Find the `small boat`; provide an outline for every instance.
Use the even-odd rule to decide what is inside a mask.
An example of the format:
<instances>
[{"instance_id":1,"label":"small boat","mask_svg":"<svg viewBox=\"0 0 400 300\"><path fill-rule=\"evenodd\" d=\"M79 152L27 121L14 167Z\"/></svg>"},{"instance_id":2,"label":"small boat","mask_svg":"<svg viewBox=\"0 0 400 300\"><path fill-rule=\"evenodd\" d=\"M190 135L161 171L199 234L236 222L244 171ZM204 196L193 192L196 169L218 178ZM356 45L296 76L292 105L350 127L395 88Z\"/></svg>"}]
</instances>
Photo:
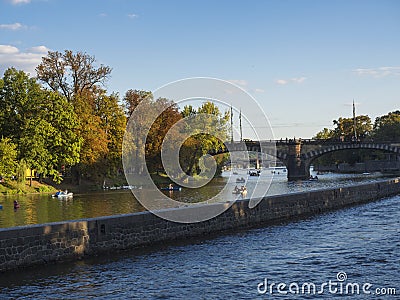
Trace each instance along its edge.
<instances>
[{"instance_id":1,"label":"small boat","mask_svg":"<svg viewBox=\"0 0 400 300\"><path fill-rule=\"evenodd\" d=\"M233 174L234 175L238 175L238 172L234 171Z\"/></svg>"},{"instance_id":2,"label":"small boat","mask_svg":"<svg viewBox=\"0 0 400 300\"><path fill-rule=\"evenodd\" d=\"M245 183L246 182L245 178L241 177L243 178L238 178L236 179L236 183Z\"/></svg>"},{"instance_id":3,"label":"small boat","mask_svg":"<svg viewBox=\"0 0 400 300\"><path fill-rule=\"evenodd\" d=\"M67 191L63 192L64 191L60 191L52 195L53 198L63 199L67 198L71 198L73 197L73 193L71 192L68 193Z\"/></svg>"},{"instance_id":4,"label":"small boat","mask_svg":"<svg viewBox=\"0 0 400 300\"><path fill-rule=\"evenodd\" d=\"M161 188L161 190L166 191L181 191L182 189L182 188L178 186L174 186L172 187L167 187Z\"/></svg>"},{"instance_id":5,"label":"small boat","mask_svg":"<svg viewBox=\"0 0 400 300\"><path fill-rule=\"evenodd\" d=\"M309 181L318 181L319 180L317 176L312 177L314 176L310 176Z\"/></svg>"}]
</instances>

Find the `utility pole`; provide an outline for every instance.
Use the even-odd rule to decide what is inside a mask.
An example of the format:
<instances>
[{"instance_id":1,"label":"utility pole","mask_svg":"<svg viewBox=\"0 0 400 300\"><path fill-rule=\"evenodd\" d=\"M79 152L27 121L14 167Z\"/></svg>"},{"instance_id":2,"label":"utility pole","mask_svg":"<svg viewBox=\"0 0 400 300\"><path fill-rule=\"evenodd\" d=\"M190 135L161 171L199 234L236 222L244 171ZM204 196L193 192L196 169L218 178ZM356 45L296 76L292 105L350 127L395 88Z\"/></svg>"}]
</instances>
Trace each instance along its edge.
<instances>
[{"instance_id":1,"label":"utility pole","mask_svg":"<svg viewBox=\"0 0 400 300\"><path fill-rule=\"evenodd\" d=\"M239 118L240 132L240 140L242 143L243 138L242 137L242 119L241 108L240 111Z\"/></svg>"},{"instance_id":2,"label":"utility pole","mask_svg":"<svg viewBox=\"0 0 400 300\"><path fill-rule=\"evenodd\" d=\"M356 127L357 123L356 118L355 103L353 98L353 118L354 134L354 140L357 141L357 134Z\"/></svg>"},{"instance_id":3,"label":"utility pole","mask_svg":"<svg viewBox=\"0 0 400 300\"><path fill-rule=\"evenodd\" d=\"M230 115L231 119L231 143L233 143L233 109L231 104L231 111Z\"/></svg>"}]
</instances>

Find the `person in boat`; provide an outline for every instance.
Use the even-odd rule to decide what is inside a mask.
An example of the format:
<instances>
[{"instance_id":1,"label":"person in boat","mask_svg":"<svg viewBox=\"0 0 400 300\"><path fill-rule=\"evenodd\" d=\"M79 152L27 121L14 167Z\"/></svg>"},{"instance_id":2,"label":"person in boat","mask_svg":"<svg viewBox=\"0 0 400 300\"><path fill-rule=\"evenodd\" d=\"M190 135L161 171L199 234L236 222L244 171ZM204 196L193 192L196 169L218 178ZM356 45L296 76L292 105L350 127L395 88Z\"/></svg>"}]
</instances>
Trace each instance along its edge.
<instances>
[{"instance_id":1,"label":"person in boat","mask_svg":"<svg viewBox=\"0 0 400 300\"><path fill-rule=\"evenodd\" d=\"M168 187L169 190L173 190L173 185L171 182Z\"/></svg>"},{"instance_id":2,"label":"person in boat","mask_svg":"<svg viewBox=\"0 0 400 300\"><path fill-rule=\"evenodd\" d=\"M20 205L17 200L14 200L14 209L18 209L20 206Z\"/></svg>"},{"instance_id":3,"label":"person in boat","mask_svg":"<svg viewBox=\"0 0 400 300\"><path fill-rule=\"evenodd\" d=\"M241 190L241 194L242 198L245 198L247 194L247 189L244 185Z\"/></svg>"}]
</instances>

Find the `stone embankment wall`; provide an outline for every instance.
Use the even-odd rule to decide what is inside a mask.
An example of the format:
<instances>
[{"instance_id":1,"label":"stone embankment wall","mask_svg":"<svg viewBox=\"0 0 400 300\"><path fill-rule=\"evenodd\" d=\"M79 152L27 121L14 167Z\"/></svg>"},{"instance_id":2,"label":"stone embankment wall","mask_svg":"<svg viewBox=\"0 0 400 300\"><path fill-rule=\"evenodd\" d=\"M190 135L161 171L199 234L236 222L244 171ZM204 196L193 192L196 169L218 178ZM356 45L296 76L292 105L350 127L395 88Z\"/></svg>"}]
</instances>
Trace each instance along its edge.
<instances>
[{"instance_id":1,"label":"stone embankment wall","mask_svg":"<svg viewBox=\"0 0 400 300\"><path fill-rule=\"evenodd\" d=\"M348 206L364 203L400 193L400 178L362 185L298 193L266 197L253 209L248 208L249 200L243 200L237 201L222 214L212 219L197 223L184 224L167 221L147 212L88 219L19 227L0 229L0 272L33 265L44 264L51 262L72 260L92 255L149 245L160 242L168 242L213 234L226 231L264 225L279 221L313 215ZM197 209L204 209L203 205L198 207L182 208L191 210L195 214ZM227 202L213 205L231 205Z\"/></svg>"}]
</instances>

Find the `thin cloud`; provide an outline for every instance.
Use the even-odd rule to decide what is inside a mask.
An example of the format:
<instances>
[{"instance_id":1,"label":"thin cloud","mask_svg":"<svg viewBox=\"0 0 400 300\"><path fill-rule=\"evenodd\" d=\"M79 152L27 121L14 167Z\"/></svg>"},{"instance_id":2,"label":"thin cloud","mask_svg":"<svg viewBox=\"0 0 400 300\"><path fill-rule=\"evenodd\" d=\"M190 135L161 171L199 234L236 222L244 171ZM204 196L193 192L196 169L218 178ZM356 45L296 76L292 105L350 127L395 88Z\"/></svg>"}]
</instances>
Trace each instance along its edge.
<instances>
[{"instance_id":1,"label":"thin cloud","mask_svg":"<svg viewBox=\"0 0 400 300\"><path fill-rule=\"evenodd\" d=\"M105 13L101 13L97 16L102 17L107 17L107 14Z\"/></svg>"},{"instance_id":2,"label":"thin cloud","mask_svg":"<svg viewBox=\"0 0 400 300\"><path fill-rule=\"evenodd\" d=\"M127 14L128 18L133 19L139 16L135 14L128 14L128 16Z\"/></svg>"},{"instance_id":3,"label":"thin cloud","mask_svg":"<svg viewBox=\"0 0 400 300\"><path fill-rule=\"evenodd\" d=\"M233 79L231 80L226 80L229 82L237 85L243 87L247 86L248 82L246 80L240 79Z\"/></svg>"},{"instance_id":4,"label":"thin cloud","mask_svg":"<svg viewBox=\"0 0 400 300\"><path fill-rule=\"evenodd\" d=\"M18 23L8 24L0 24L0 29L6 30L10 30L14 31L24 29L28 27L24 25L21 25L23 24L16 22Z\"/></svg>"},{"instance_id":5,"label":"thin cloud","mask_svg":"<svg viewBox=\"0 0 400 300\"><path fill-rule=\"evenodd\" d=\"M353 70L357 75L362 76L371 76L375 78L379 78L383 77L396 75L400 75L400 67L398 66L391 66L387 67L369 68L360 68Z\"/></svg>"},{"instance_id":6,"label":"thin cloud","mask_svg":"<svg viewBox=\"0 0 400 300\"><path fill-rule=\"evenodd\" d=\"M275 83L281 85L286 85L290 83L297 83L299 84L304 82L307 78L305 77L295 77L297 78L285 79L281 79L275 80Z\"/></svg>"},{"instance_id":7,"label":"thin cloud","mask_svg":"<svg viewBox=\"0 0 400 300\"><path fill-rule=\"evenodd\" d=\"M253 91L256 93L264 93L265 91L265 90L258 88L257 88Z\"/></svg>"},{"instance_id":8,"label":"thin cloud","mask_svg":"<svg viewBox=\"0 0 400 300\"><path fill-rule=\"evenodd\" d=\"M27 4L31 2L31 0L11 0L11 3L14 5L23 4Z\"/></svg>"},{"instance_id":9,"label":"thin cloud","mask_svg":"<svg viewBox=\"0 0 400 300\"><path fill-rule=\"evenodd\" d=\"M22 70L33 75L35 74L35 70L36 66L40 64L43 56L45 56L49 49L44 46L36 46L26 50L22 51L16 47L9 45L0 45L0 74L3 74L6 69L10 67L13 67L19 70Z\"/></svg>"}]
</instances>

